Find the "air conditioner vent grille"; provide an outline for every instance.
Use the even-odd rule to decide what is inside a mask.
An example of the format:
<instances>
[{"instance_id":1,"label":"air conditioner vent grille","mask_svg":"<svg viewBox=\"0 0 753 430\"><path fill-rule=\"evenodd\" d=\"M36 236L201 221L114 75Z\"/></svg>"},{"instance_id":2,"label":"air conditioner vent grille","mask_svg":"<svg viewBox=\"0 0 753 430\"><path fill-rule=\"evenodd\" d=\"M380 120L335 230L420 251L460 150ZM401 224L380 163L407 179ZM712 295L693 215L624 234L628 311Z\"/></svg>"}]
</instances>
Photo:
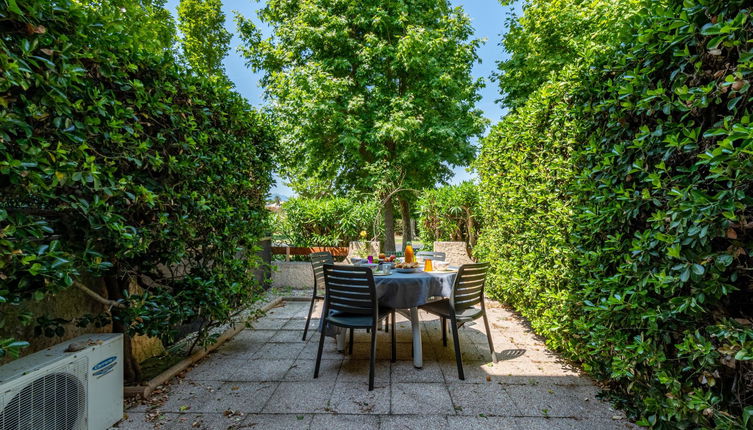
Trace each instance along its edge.
<instances>
[{"instance_id":1,"label":"air conditioner vent grille","mask_svg":"<svg viewBox=\"0 0 753 430\"><path fill-rule=\"evenodd\" d=\"M86 430L86 411L87 358L82 358L69 364L55 368L17 389L4 393L4 398L0 398L0 430Z\"/></svg>"}]
</instances>

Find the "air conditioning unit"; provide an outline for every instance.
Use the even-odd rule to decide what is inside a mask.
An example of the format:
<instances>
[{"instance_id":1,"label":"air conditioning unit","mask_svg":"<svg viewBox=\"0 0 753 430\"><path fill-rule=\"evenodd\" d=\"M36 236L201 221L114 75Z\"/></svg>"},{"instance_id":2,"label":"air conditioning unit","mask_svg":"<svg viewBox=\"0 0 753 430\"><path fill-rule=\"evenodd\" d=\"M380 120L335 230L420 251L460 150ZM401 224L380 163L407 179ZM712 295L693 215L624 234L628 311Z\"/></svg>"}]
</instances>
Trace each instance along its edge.
<instances>
[{"instance_id":1,"label":"air conditioning unit","mask_svg":"<svg viewBox=\"0 0 753 430\"><path fill-rule=\"evenodd\" d=\"M0 368L0 430L103 430L109 428L123 417L123 336L119 334L92 334L82 336L16 360Z\"/></svg>"}]
</instances>

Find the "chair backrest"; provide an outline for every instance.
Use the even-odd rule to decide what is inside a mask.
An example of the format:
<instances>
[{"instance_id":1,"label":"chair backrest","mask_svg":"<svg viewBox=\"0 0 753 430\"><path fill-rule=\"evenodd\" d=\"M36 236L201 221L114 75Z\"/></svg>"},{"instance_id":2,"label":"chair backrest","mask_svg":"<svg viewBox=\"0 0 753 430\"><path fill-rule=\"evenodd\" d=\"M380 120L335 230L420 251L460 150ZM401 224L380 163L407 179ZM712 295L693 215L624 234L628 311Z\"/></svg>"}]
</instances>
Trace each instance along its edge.
<instances>
[{"instance_id":1,"label":"chair backrest","mask_svg":"<svg viewBox=\"0 0 753 430\"><path fill-rule=\"evenodd\" d=\"M370 314L376 316L378 309L375 284L372 271L367 267L358 267L339 265L325 264L323 268L325 284L325 299L327 310L335 310L353 314Z\"/></svg>"},{"instance_id":2,"label":"chair backrest","mask_svg":"<svg viewBox=\"0 0 753 430\"><path fill-rule=\"evenodd\" d=\"M316 252L309 255L313 270L315 283L314 288L320 288L324 287L324 283L323 266L326 264L334 264L334 260L332 254L328 252Z\"/></svg>"},{"instance_id":3,"label":"chair backrest","mask_svg":"<svg viewBox=\"0 0 753 430\"><path fill-rule=\"evenodd\" d=\"M463 264L459 269L455 282L451 299L456 311L466 309L482 302L486 277L489 267L489 263Z\"/></svg>"},{"instance_id":4,"label":"chair backrest","mask_svg":"<svg viewBox=\"0 0 753 430\"><path fill-rule=\"evenodd\" d=\"M416 257L424 257L432 259L434 261L445 261L446 257L446 253L442 252L421 251L416 253Z\"/></svg>"}]
</instances>

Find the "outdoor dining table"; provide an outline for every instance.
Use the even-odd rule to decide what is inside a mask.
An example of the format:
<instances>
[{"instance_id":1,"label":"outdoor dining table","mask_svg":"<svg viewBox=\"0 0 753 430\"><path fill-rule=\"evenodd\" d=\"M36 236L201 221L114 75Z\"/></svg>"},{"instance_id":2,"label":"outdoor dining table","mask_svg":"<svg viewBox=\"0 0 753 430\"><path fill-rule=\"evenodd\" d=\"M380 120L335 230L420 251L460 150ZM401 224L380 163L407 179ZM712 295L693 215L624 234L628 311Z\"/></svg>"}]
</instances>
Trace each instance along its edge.
<instances>
[{"instance_id":1,"label":"outdoor dining table","mask_svg":"<svg viewBox=\"0 0 753 430\"><path fill-rule=\"evenodd\" d=\"M410 320L412 328L413 356L414 367L423 368L421 332L421 327L418 312L418 306L428 303L432 297L450 297L454 281L457 275L456 271L440 272L429 272L419 271L412 273L400 273L393 269L390 275L374 275L377 297L380 304L393 308ZM338 330L337 335L338 350L344 350L345 340L345 330Z\"/></svg>"}]
</instances>

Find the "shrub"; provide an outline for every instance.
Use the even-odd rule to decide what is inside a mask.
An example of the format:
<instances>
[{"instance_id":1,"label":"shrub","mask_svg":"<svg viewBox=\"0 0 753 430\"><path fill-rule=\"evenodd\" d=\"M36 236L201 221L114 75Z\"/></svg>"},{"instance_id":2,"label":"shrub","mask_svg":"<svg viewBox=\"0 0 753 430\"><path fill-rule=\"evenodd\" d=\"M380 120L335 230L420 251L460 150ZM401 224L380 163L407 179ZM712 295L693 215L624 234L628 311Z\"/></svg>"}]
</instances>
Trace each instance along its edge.
<instances>
[{"instance_id":1,"label":"shrub","mask_svg":"<svg viewBox=\"0 0 753 430\"><path fill-rule=\"evenodd\" d=\"M360 232L366 231L369 238L377 237L380 233L382 227L379 221L379 207L376 201L368 199L360 201L352 198L337 197L339 198L317 199L293 198L283 203L282 211L278 218L277 228L291 246L347 246L350 241L361 240Z\"/></svg>"},{"instance_id":2,"label":"shrub","mask_svg":"<svg viewBox=\"0 0 753 430\"><path fill-rule=\"evenodd\" d=\"M472 246L476 243L477 233L480 226L478 192L476 185L471 182L467 181L457 185L451 185L423 191L418 202L419 217L418 222L421 240L425 242L444 241L463 241Z\"/></svg>"},{"instance_id":3,"label":"shrub","mask_svg":"<svg viewBox=\"0 0 753 430\"><path fill-rule=\"evenodd\" d=\"M254 297L252 269L257 265L251 255L258 238L267 225L264 198L271 180L269 156L272 140L265 122L238 94L182 69L169 49L156 43L147 8L116 2L89 4L63 0L39 0L0 8L3 37L0 41L0 103L6 105L0 116L0 295L3 301L19 306L72 287L95 289L86 279L93 279L107 286L99 293L119 302L110 314L115 330L152 335L171 341L176 325L199 320L204 330L228 320L236 308Z\"/></svg>"},{"instance_id":4,"label":"shrub","mask_svg":"<svg viewBox=\"0 0 753 430\"><path fill-rule=\"evenodd\" d=\"M491 293L519 308L551 343L597 377L610 382L613 397L642 425L660 428L744 428L751 424L753 390L752 263L749 252L753 244L753 163L750 154L753 133L749 92L753 61L753 28L744 1L657 1L641 12L632 38L613 42L618 53L599 58L595 67L563 71L533 93L522 107L512 113L487 137L478 165L482 181L482 206L487 226L480 240L478 255L494 264Z\"/></svg>"}]
</instances>

